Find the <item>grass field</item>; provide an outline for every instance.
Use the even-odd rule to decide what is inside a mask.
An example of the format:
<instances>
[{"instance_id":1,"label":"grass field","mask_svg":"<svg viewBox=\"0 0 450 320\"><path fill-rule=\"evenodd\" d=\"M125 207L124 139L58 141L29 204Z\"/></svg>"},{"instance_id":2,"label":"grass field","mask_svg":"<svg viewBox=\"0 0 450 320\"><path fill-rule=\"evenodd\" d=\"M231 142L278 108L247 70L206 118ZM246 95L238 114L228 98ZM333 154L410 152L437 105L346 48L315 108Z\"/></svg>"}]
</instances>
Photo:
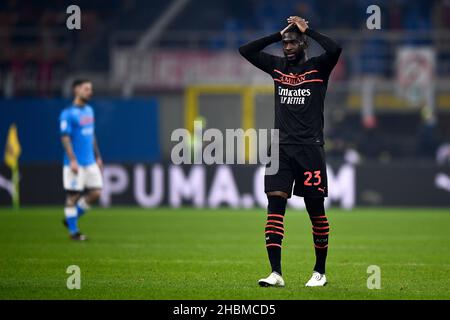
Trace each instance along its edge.
<instances>
[{"instance_id":1,"label":"grass field","mask_svg":"<svg viewBox=\"0 0 450 320\"><path fill-rule=\"evenodd\" d=\"M331 229L327 274L329 285L322 288L305 288L304 284L309 278L314 261L310 223L305 212L289 210L285 220L286 228L283 256L283 270L286 288L259 288L256 281L269 273L264 243L263 229L265 222L264 210L245 211L222 209L215 210L118 208L93 210L81 219L81 228L91 239L86 243L71 242L61 223L62 213L60 208L30 208L15 212L0 208L0 299L450 299L450 209L357 209L349 212L333 209L328 212ZM77 264L81 269L81 290L67 290L66 285L66 267ZM369 290L366 286L368 265L378 265L381 269L381 290Z\"/></svg>"}]
</instances>

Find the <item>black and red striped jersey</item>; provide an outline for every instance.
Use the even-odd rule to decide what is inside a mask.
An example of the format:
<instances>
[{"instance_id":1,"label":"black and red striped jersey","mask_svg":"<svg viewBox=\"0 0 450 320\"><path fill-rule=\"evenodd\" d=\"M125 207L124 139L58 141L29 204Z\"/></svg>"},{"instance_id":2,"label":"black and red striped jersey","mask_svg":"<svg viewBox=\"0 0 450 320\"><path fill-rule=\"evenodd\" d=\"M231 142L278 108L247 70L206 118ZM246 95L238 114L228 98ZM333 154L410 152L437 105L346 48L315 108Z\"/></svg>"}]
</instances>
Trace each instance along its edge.
<instances>
[{"instance_id":1,"label":"black and red striped jersey","mask_svg":"<svg viewBox=\"0 0 450 320\"><path fill-rule=\"evenodd\" d=\"M274 81L275 95L275 111L274 128L279 130L280 144L324 144L323 132L324 122L324 102L330 73L336 64L342 50L338 44L329 38L308 28L305 34L318 42L326 50L323 54L295 64L290 63L285 57L275 56L262 51L266 46L282 40L282 36L279 32L251 42L240 47L239 52L253 65L271 75Z\"/></svg>"}]
</instances>

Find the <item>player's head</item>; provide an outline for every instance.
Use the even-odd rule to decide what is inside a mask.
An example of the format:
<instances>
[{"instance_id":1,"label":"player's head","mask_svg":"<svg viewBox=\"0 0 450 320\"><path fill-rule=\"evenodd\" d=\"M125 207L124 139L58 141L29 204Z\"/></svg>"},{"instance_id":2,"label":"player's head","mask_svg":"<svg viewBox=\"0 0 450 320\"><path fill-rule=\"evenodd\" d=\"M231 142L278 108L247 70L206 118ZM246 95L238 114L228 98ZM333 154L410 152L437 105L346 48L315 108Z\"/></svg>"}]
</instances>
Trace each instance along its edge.
<instances>
[{"instance_id":1,"label":"player's head","mask_svg":"<svg viewBox=\"0 0 450 320\"><path fill-rule=\"evenodd\" d=\"M72 87L75 98L80 100L84 102L86 102L90 100L93 94L92 82L86 79L78 79L73 82Z\"/></svg>"},{"instance_id":2,"label":"player's head","mask_svg":"<svg viewBox=\"0 0 450 320\"><path fill-rule=\"evenodd\" d=\"M283 49L284 54L288 61L294 63L298 62L304 58L306 53L305 51L308 46L307 37L299 30L297 26L293 26L285 32L284 32L282 37Z\"/></svg>"}]
</instances>

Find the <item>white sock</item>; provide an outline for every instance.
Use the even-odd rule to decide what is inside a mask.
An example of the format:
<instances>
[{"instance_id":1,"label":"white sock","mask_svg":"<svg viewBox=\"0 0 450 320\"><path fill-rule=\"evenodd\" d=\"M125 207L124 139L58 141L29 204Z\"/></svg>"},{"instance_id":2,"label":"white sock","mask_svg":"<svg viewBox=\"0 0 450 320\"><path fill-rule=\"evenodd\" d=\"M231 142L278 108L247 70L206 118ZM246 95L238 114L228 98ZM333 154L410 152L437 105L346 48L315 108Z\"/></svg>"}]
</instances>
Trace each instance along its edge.
<instances>
[{"instance_id":1,"label":"white sock","mask_svg":"<svg viewBox=\"0 0 450 320\"><path fill-rule=\"evenodd\" d=\"M76 207L65 207L64 209L65 217L68 218L72 218L77 217L77 211Z\"/></svg>"},{"instance_id":2,"label":"white sock","mask_svg":"<svg viewBox=\"0 0 450 320\"><path fill-rule=\"evenodd\" d=\"M90 205L87 203L85 197L82 197L78 200L77 205L84 211L88 210L90 209Z\"/></svg>"}]
</instances>

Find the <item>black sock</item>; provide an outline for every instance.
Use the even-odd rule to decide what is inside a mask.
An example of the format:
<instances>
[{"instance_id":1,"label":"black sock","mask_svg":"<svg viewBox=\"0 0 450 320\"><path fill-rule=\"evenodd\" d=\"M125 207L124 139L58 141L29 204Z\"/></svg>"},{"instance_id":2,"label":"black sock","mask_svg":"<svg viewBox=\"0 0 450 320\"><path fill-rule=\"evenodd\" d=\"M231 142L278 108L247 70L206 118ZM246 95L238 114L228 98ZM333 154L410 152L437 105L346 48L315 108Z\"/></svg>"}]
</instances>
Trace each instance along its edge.
<instances>
[{"instance_id":1,"label":"black sock","mask_svg":"<svg viewBox=\"0 0 450 320\"><path fill-rule=\"evenodd\" d=\"M282 275L281 266L281 254L282 242L284 235L284 216L286 207L287 199L280 196L268 196L268 213L267 220L265 228L265 234L266 244L269 260L271 265L272 271Z\"/></svg>"},{"instance_id":2,"label":"black sock","mask_svg":"<svg viewBox=\"0 0 450 320\"><path fill-rule=\"evenodd\" d=\"M325 267L328 247L329 225L327 218L325 214L324 203L324 198L305 198L305 203L312 225L314 246L315 248L316 262L313 270L325 275Z\"/></svg>"}]
</instances>

